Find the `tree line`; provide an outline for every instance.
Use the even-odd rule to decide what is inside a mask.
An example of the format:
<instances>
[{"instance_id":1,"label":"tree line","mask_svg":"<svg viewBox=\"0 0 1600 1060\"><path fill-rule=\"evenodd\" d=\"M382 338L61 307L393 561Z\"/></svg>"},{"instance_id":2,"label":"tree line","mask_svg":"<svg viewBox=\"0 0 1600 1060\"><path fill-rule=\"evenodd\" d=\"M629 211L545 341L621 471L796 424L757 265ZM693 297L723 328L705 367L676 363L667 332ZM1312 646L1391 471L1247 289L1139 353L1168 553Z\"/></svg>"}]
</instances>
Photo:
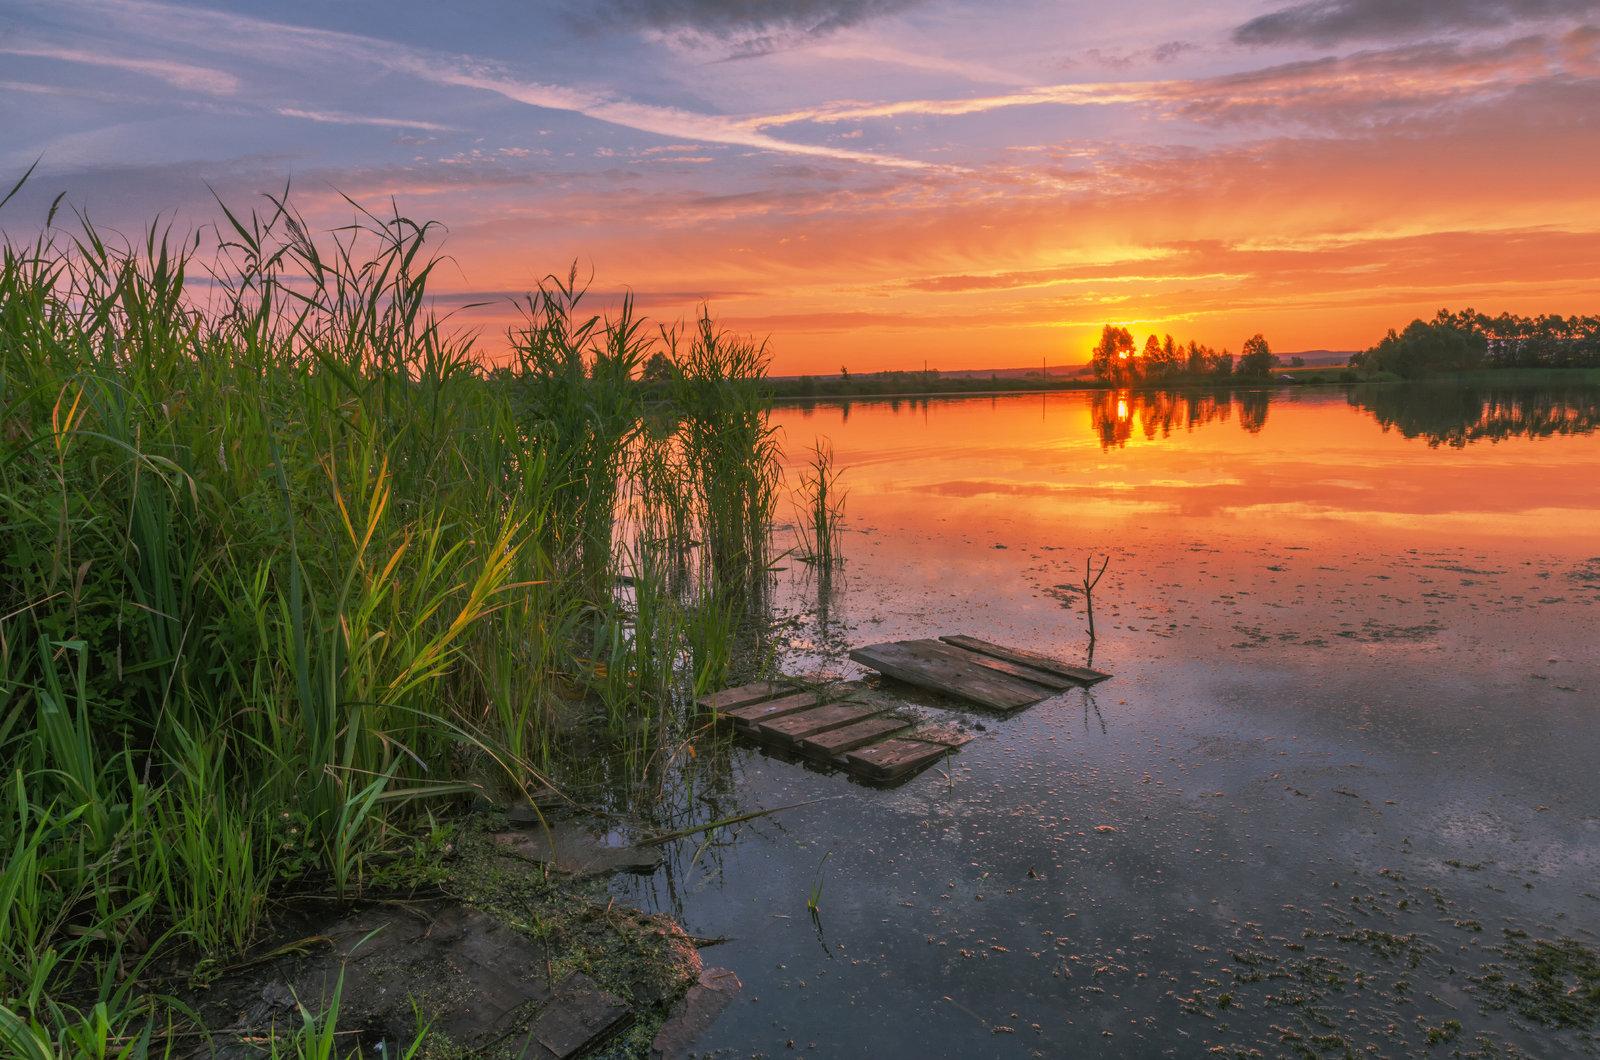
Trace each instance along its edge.
<instances>
[{"instance_id":1,"label":"tree line","mask_svg":"<svg viewBox=\"0 0 1600 1060\"><path fill-rule=\"evenodd\" d=\"M1459 311L1440 309L1431 321L1415 319L1400 333L1392 329L1372 348L1351 356L1351 367L1370 373L1387 372L1409 379L1433 373L1491 368L1600 368L1600 316L1541 315L1530 317L1505 313L1492 317L1470 308Z\"/></svg>"},{"instance_id":2,"label":"tree line","mask_svg":"<svg viewBox=\"0 0 1600 1060\"><path fill-rule=\"evenodd\" d=\"M1091 362L1096 379L1121 385L1131 385L1143 383L1235 379L1251 381L1267 379L1278 362L1266 339L1259 333L1246 340L1237 359L1228 349L1219 351L1191 340L1186 343L1177 342L1170 333L1161 337L1151 334L1140 348L1129 329L1106 324L1092 354Z\"/></svg>"}]
</instances>

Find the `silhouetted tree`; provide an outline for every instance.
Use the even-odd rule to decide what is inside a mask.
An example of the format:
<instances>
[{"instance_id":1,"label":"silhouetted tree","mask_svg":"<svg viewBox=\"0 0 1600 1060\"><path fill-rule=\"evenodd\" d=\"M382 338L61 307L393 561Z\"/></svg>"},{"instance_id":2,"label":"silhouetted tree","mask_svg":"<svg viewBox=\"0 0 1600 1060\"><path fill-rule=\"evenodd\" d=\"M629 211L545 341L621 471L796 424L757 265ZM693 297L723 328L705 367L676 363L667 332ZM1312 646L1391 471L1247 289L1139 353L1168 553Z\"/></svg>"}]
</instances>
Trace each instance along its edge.
<instances>
[{"instance_id":1,"label":"silhouetted tree","mask_svg":"<svg viewBox=\"0 0 1600 1060\"><path fill-rule=\"evenodd\" d=\"M1107 324L1103 328L1101 338L1092 355L1092 365L1096 378L1103 381L1126 382L1132 378L1132 371L1129 363L1136 348L1131 333L1126 329Z\"/></svg>"},{"instance_id":2,"label":"silhouetted tree","mask_svg":"<svg viewBox=\"0 0 1600 1060\"><path fill-rule=\"evenodd\" d=\"M647 361L641 373L641 382L650 385L663 385L671 382L677 371L676 367L664 352L657 350Z\"/></svg>"},{"instance_id":3,"label":"silhouetted tree","mask_svg":"<svg viewBox=\"0 0 1600 1060\"><path fill-rule=\"evenodd\" d=\"M1172 335L1167 333L1163 338L1159 359L1162 375L1176 375L1182 372L1184 367L1183 360L1179 349Z\"/></svg>"},{"instance_id":4,"label":"silhouetted tree","mask_svg":"<svg viewBox=\"0 0 1600 1060\"><path fill-rule=\"evenodd\" d=\"M1415 320L1401 332L1390 331L1377 345L1352 357L1351 366L1373 371L1387 371L1411 378L1434 372L1468 370L1480 367L1540 367L1545 368L1600 367L1600 316L1541 315L1529 318L1506 313L1492 317L1469 308L1458 311L1439 309L1432 321Z\"/></svg>"},{"instance_id":5,"label":"silhouetted tree","mask_svg":"<svg viewBox=\"0 0 1600 1060\"><path fill-rule=\"evenodd\" d=\"M1375 346L1351 358L1352 366L1375 372L1390 372L1405 378L1415 378L1436 372L1468 370L1482 366L1488 352L1488 339L1469 322L1448 318L1443 310L1433 323L1416 319L1398 335L1393 329Z\"/></svg>"},{"instance_id":6,"label":"silhouetted tree","mask_svg":"<svg viewBox=\"0 0 1600 1060\"><path fill-rule=\"evenodd\" d=\"M1240 355L1235 374L1243 378L1262 379L1269 377L1276 360L1262 334L1258 333L1246 341Z\"/></svg>"}]
</instances>

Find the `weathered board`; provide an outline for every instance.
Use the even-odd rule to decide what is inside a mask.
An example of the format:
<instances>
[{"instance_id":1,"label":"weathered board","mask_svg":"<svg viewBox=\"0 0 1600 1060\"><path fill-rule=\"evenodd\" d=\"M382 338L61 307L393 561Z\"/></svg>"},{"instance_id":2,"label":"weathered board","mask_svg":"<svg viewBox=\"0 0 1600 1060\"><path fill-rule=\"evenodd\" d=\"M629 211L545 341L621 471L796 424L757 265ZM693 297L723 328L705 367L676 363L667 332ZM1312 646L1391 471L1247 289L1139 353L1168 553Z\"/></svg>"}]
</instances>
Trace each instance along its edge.
<instances>
[{"instance_id":1,"label":"weathered board","mask_svg":"<svg viewBox=\"0 0 1600 1060\"><path fill-rule=\"evenodd\" d=\"M778 718L788 714L811 709L838 698L843 693L831 693L827 691L808 691L778 696L780 697L722 712L723 716L732 720L736 727L742 730L748 730L762 722Z\"/></svg>"},{"instance_id":2,"label":"weathered board","mask_svg":"<svg viewBox=\"0 0 1600 1060\"><path fill-rule=\"evenodd\" d=\"M568 1060L590 1050L616 1033L633 1015L624 1002L602 989L583 973L573 973L556 986L554 999L534 1020L518 1054L548 1060Z\"/></svg>"},{"instance_id":3,"label":"weathered board","mask_svg":"<svg viewBox=\"0 0 1600 1060\"><path fill-rule=\"evenodd\" d=\"M920 740L900 740L900 745L881 755L852 760L851 755L881 742L892 744L910 728L915 719L903 716L904 702L854 681L828 684L802 689L800 681L786 682L780 679L727 690L700 699L701 705L732 704L716 711L718 720L745 737L781 751L795 753L846 771L860 780L879 783L904 779L965 742L954 731Z\"/></svg>"},{"instance_id":4,"label":"weathered board","mask_svg":"<svg viewBox=\"0 0 1600 1060\"><path fill-rule=\"evenodd\" d=\"M892 738L848 752L845 757L866 778L882 783L891 782L929 765L954 750L945 744L898 738Z\"/></svg>"},{"instance_id":5,"label":"weathered board","mask_svg":"<svg viewBox=\"0 0 1600 1060\"><path fill-rule=\"evenodd\" d=\"M976 653L936 640L911 640L873 645L850 651L851 658L892 678L954 696L1000 711L1015 711L1057 694L1059 689L999 671L983 662Z\"/></svg>"},{"instance_id":6,"label":"weathered board","mask_svg":"<svg viewBox=\"0 0 1600 1060\"><path fill-rule=\"evenodd\" d=\"M696 702L704 709L716 712L722 712L770 699L792 689L793 687L769 681L760 681L727 689L702 697Z\"/></svg>"},{"instance_id":7,"label":"weathered board","mask_svg":"<svg viewBox=\"0 0 1600 1060\"><path fill-rule=\"evenodd\" d=\"M865 720L878 712L873 708L845 701L787 715L758 725L759 733L779 744L790 745L798 742L802 737Z\"/></svg>"},{"instance_id":8,"label":"weathered board","mask_svg":"<svg viewBox=\"0 0 1600 1060\"><path fill-rule=\"evenodd\" d=\"M1081 685L1095 684L1112 676L1093 669L1071 665L1035 652L1012 648L965 635L950 635L939 638L945 642L993 658L1027 666L1034 670L1055 674Z\"/></svg>"},{"instance_id":9,"label":"weathered board","mask_svg":"<svg viewBox=\"0 0 1600 1060\"><path fill-rule=\"evenodd\" d=\"M878 716L855 722L841 727L806 735L799 740L801 751L815 758L828 759L856 749L908 728L908 723L904 719L892 716Z\"/></svg>"},{"instance_id":10,"label":"weathered board","mask_svg":"<svg viewBox=\"0 0 1600 1060\"><path fill-rule=\"evenodd\" d=\"M747 684L702 697L698 703L747 738L844 769L859 779L885 784L904 779L956 750L974 736L965 727L946 724L912 726L914 718L905 717L905 704L885 689L871 688L855 681L803 688L803 682L781 679ZM953 635L934 639L910 640L865 646L850 652L851 658L889 677L1008 713L1070 690L1105 680L1110 675L972 637Z\"/></svg>"},{"instance_id":11,"label":"weathered board","mask_svg":"<svg viewBox=\"0 0 1600 1060\"><path fill-rule=\"evenodd\" d=\"M1083 682L1044 670L1019 664L996 657L969 651L968 654L972 661L997 672L1020 678L1032 684L1041 685L1055 691L1064 691L1084 686Z\"/></svg>"}]
</instances>

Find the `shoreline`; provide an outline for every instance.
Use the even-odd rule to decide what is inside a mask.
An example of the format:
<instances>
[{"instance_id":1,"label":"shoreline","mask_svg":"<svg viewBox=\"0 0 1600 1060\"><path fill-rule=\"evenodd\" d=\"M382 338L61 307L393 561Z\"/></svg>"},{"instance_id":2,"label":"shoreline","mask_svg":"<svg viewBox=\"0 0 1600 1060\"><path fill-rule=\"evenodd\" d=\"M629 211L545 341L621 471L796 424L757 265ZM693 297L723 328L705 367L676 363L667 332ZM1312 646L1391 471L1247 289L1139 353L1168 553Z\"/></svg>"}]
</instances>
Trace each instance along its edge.
<instances>
[{"instance_id":1,"label":"shoreline","mask_svg":"<svg viewBox=\"0 0 1600 1060\"><path fill-rule=\"evenodd\" d=\"M1061 384L983 389L921 390L883 392L825 393L802 395L776 393L770 396L774 404L841 403L874 401L1042 395L1057 393L1102 392L1215 392L1219 391L1318 388L1348 388L1358 386L1426 385L1524 386L1557 383L1600 385L1600 370L1581 368L1508 368L1439 375L1415 379L1387 378L1344 380L1321 378L1322 369L1300 370L1317 378L1286 380L1277 378L1253 381L1189 382L1172 385L1145 384L1126 386L1090 381Z\"/></svg>"}]
</instances>

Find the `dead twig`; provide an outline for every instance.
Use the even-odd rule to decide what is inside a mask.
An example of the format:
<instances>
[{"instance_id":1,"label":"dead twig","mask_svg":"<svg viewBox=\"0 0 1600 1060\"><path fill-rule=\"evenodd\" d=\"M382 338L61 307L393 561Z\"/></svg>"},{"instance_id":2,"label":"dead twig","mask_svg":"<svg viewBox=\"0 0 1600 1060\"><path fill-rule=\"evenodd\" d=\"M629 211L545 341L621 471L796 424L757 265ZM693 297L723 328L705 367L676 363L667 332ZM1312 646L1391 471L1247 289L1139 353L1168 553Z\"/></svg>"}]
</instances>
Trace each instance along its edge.
<instances>
[{"instance_id":1,"label":"dead twig","mask_svg":"<svg viewBox=\"0 0 1600 1060\"><path fill-rule=\"evenodd\" d=\"M1092 594L1095 587L1108 568L1110 556L1106 555L1102 560L1102 564L1097 572L1092 570L1092 556L1086 557L1084 578L1082 583L1085 601L1091 657L1096 639L1096 633Z\"/></svg>"}]
</instances>

